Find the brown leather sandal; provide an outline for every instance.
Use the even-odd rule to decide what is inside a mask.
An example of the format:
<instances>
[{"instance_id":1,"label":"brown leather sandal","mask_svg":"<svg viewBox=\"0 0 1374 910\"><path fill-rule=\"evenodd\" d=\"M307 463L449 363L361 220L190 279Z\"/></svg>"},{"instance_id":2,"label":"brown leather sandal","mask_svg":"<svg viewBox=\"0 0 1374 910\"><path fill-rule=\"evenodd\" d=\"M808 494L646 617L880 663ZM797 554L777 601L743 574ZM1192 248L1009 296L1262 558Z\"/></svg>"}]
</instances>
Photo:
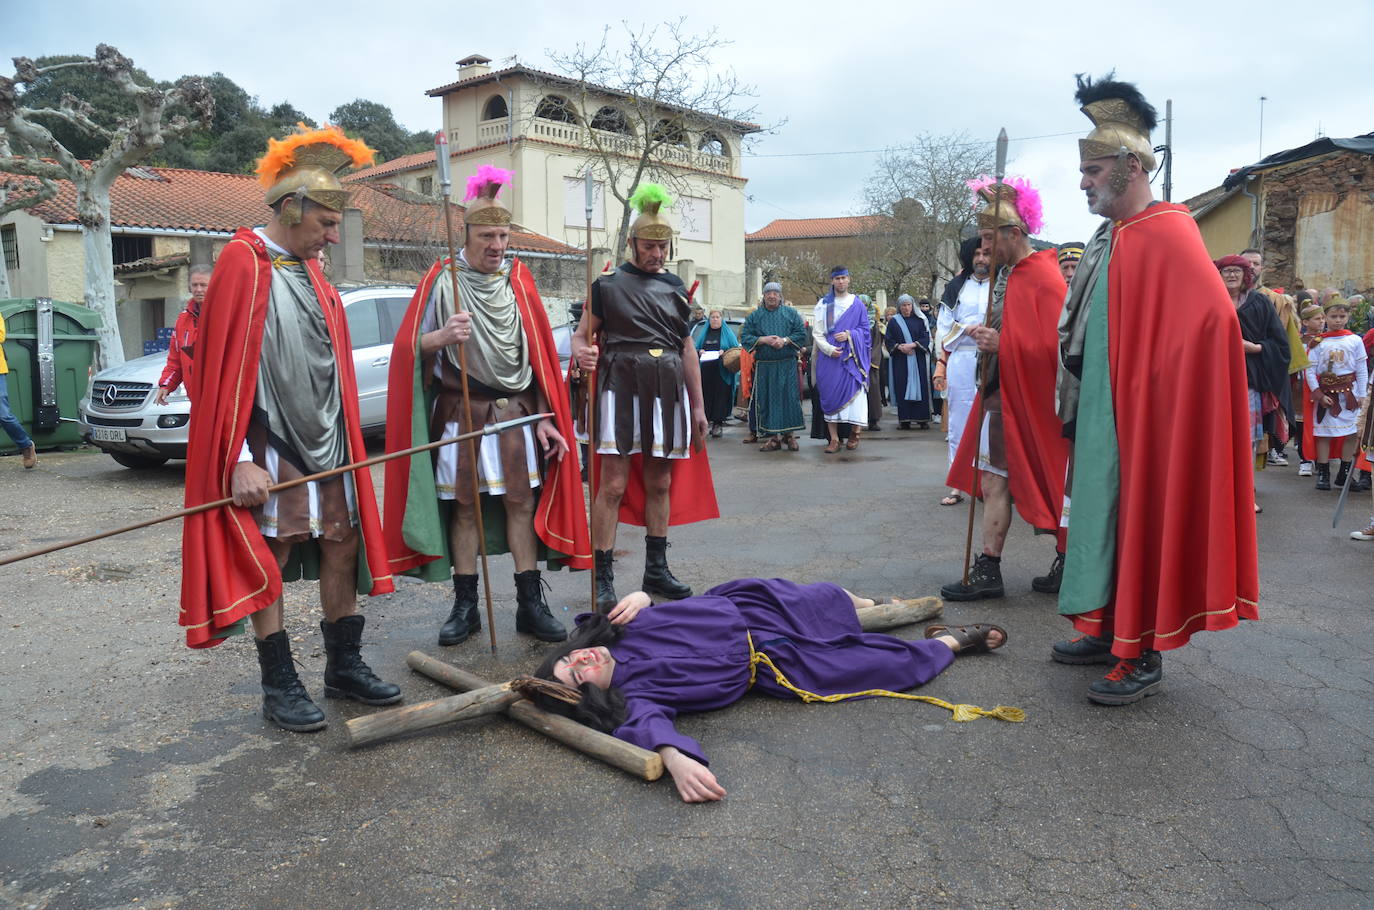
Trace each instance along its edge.
<instances>
[{"instance_id":1,"label":"brown leather sandal","mask_svg":"<svg viewBox=\"0 0 1374 910\"><path fill-rule=\"evenodd\" d=\"M782 447L782 443L777 438L773 438L758 448L760 452L771 452L780 450Z\"/></svg>"},{"instance_id":2,"label":"brown leather sandal","mask_svg":"<svg viewBox=\"0 0 1374 910\"><path fill-rule=\"evenodd\" d=\"M838 452L840 448L840 444L837 440L828 444L823 451L827 454L833 454Z\"/></svg>"},{"instance_id":3,"label":"brown leather sandal","mask_svg":"<svg viewBox=\"0 0 1374 910\"><path fill-rule=\"evenodd\" d=\"M754 434L750 434L740 441L741 443L746 445L758 443L758 437Z\"/></svg>"},{"instance_id":4,"label":"brown leather sandal","mask_svg":"<svg viewBox=\"0 0 1374 910\"><path fill-rule=\"evenodd\" d=\"M845 444L845 448L850 451L853 451L858 449L860 442L860 437L857 435L852 435Z\"/></svg>"},{"instance_id":5,"label":"brown leather sandal","mask_svg":"<svg viewBox=\"0 0 1374 910\"><path fill-rule=\"evenodd\" d=\"M799 451L799 444L795 437L790 435L784 438L784 442L789 451Z\"/></svg>"},{"instance_id":6,"label":"brown leather sandal","mask_svg":"<svg viewBox=\"0 0 1374 910\"><path fill-rule=\"evenodd\" d=\"M976 623L971 625L954 627L941 624L931 625L926 628L924 638L930 639L945 635L953 637L959 646L957 653L981 653L999 649L1009 640L1006 630L996 624ZM999 632L1003 638L997 645L989 645L988 640L993 631Z\"/></svg>"}]
</instances>

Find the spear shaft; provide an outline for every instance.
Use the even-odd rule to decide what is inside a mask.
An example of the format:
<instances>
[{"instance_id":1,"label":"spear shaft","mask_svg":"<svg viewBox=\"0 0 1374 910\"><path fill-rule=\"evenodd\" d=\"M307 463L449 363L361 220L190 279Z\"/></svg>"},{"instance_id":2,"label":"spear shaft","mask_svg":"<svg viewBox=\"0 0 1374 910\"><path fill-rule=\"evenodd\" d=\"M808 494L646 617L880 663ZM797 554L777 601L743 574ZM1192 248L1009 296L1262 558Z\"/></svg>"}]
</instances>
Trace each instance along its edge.
<instances>
[{"instance_id":1,"label":"spear shaft","mask_svg":"<svg viewBox=\"0 0 1374 910\"><path fill-rule=\"evenodd\" d=\"M552 416L551 414L536 414L488 425L482 429L370 458L340 467L278 483L267 488L269 493L279 492L310 482L324 480L352 471L480 436L498 434L506 430ZM2 566L161 523L232 505L234 497L226 497L115 529L60 543L0 559Z\"/></svg>"},{"instance_id":2,"label":"spear shaft","mask_svg":"<svg viewBox=\"0 0 1374 910\"><path fill-rule=\"evenodd\" d=\"M969 505L963 579L963 585L967 587L969 582L972 558L972 544L975 520L976 504L981 490L979 456L981 452L981 438L985 407L983 397L986 387L988 362L980 351L977 355L978 406L976 420L972 427L966 424L964 430L965 434L971 429L978 434L975 453L974 475ZM1001 189L1005 175L1008 147L1008 137L1004 127L999 132L996 143L994 202L994 225L989 257L992 272L989 287L989 298L982 324L986 325L994 304L998 275L996 256L1002 198Z\"/></svg>"},{"instance_id":3,"label":"spear shaft","mask_svg":"<svg viewBox=\"0 0 1374 910\"><path fill-rule=\"evenodd\" d=\"M436 164L440 180L448 258L448 269L455 312L464 312L458 281L455 243L450 200L451 178L447 139L443 131L436 133ZM478 476L480 448L480 438L472 437L469 447L472 472L473 510L479 547L480 561L490 639L490 649L493 654L497 651L492 595L479 480ZM463 406L467 427L473 427L473 419L469 388L466 344L457 342Z\"/></svg>"}]
</instances>

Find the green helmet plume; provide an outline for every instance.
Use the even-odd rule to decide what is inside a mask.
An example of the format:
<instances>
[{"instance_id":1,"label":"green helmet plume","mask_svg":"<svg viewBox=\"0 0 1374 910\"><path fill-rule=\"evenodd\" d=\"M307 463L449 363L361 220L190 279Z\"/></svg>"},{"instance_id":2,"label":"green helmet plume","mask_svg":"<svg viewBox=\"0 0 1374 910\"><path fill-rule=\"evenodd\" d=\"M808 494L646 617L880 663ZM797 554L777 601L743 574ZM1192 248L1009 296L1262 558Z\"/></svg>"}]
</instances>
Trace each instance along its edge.
<instances>
[{"instance_id":1,"label":"green helmet plume","mask_svg":"<svg viewBox=\"0 0 1374 910\"><path fill-rule=\"evenodd\" d=\"M631 207L642 214L657 214L662 207L670 207L674 201L664 186L647 182L640 184L630 198L629 202Z\"/></svg>"}]
</instances>

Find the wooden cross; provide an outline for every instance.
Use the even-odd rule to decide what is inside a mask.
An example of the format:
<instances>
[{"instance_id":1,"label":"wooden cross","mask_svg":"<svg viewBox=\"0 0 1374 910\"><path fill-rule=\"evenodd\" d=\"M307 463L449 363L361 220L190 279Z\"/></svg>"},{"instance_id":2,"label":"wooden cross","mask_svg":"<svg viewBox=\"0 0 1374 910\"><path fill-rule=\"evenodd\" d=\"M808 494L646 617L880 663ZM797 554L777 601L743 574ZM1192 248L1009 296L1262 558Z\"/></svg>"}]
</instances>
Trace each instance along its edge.
<instances>
[{"instance_id":1,"label":"wooden cross","mask_svg":"<svg viewBox=\"0 0 1374 910\"><path fill-rule=\"evenodd\" d=\"M346 723L350 749L387 738L481 716L500 713L581 752L650 782L661 777L664 770L660 755L591 728L563 716L544 711L511 688L510 683L495 684L416 650L406 657L411 669L463 693L352 719ZM861 628L872 633L931 619L941 613L944 603L933 596L857 608Z\"/></svg>"}]
</instances>

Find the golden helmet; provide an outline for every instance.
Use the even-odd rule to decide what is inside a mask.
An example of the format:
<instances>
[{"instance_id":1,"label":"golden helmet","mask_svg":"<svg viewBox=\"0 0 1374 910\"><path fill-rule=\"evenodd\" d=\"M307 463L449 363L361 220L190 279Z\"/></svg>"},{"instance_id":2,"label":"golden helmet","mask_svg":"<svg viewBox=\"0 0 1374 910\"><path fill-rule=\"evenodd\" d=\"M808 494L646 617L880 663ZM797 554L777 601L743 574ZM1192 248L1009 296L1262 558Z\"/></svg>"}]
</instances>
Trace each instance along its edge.
<instances>
[{"instance_id":1,"label":"golden helmet","mask_svg":"<svg viewBox=\"0 0 1374 910\"><path fill-rule=\"evenodd\" d=\"M502 187L513 182L514 175L512 171L488 165L480 165L476 174L468 178L465 197L464 224L469 225L510 225L512 221L512 212L496 199Z\"/></svg>"},{"instance_id":2,"label":"golden helmet","mask_svg":"<svg viewBox=\"0 0 1374 910\"><path fill-rule=\"evenodd\" d=\"M672 205L673 199L664 187L653 183L641 183L628 201L640 214L632 224L628 235L629 239L671 240L673 236L673 227L661 210Z\"/></svg>"},{"instance_id":3,"label":"golden helmet","mask_svg":"<svg viewBox=\"0 0 1374 910\"><path fill-rule=\"evenodd\" d=\"M336 176L346 169L372 163L376 155L364 142L347 138L338 127L328 126L314 131L298 123L298 132L281 140L269 139L268 151L258 162L257 171L261 183L266 189L265 200L270 207L290 195L297 199L282 206L277 218L288 227L300 221L300 200L307 199L333 211L341 211L347 206L349 195Z\"/></svg>"},{"instance_id":4,"label":"golden helmet","mask_svg":"<svg viewBox=\"0 0 1374 910\"><path fill-rule=\"evenodd\" d=\"M1157 122L1157 111L1144 98L1135 85L1114 80L1114 71L1098 80L1079 75L1076 96L1082 111L1094 124L1094 129L1079 142L1081 160L1085 161L1098 158L1115 157L1123 153L1135 155L1148 173L1157 167L1150 135Z\"/></svg>"}]
</instances>

